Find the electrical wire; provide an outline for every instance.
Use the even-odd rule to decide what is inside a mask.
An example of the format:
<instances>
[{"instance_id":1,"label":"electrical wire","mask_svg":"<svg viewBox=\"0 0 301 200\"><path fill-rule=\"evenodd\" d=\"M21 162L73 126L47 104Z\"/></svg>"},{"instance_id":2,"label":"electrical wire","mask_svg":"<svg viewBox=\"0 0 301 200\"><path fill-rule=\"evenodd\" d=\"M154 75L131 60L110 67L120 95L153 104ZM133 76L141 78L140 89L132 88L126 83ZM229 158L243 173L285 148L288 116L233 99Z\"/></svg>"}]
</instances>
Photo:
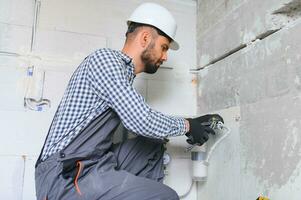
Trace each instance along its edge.
<instances>
[{"instance_id":1,"label":"electrical wire","mask_svg":"<svg viewBox=\"0 0 301 200\"><path fill-rule=\"evenodd\" d=\"M219 122L217 123L215 128L218 130L223 132L225 134L217 140L210 149L207 153L207 155L205 161L205 162L209 163L209 160L212 154L212 153L218 144L228 136L230 132L230 129L223 124L222 122ZM221 132L220 134L222 134Z\"/></svg>"},{"instance_id":2,"label":"electrical wire","mask_svg":"<svg viewBox=\"0 0 301 200\"><path fill-rule=\"evenodd\" d=\"M187 192L186 191L183 195L179 195L179 198L182 199L187 197L190 193L192 189L195 182L195 181L192 180L192 181L189 188Z\"/></svg>"}]
</instances>

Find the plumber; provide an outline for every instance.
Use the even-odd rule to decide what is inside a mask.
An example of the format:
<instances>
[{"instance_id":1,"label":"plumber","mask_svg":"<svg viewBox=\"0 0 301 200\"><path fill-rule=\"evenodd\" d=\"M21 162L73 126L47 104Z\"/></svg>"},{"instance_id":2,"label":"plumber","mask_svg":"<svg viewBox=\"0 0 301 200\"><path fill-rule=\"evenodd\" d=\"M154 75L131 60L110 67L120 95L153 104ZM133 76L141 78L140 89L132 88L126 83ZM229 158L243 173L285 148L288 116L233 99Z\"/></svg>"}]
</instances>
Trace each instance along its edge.
<instances>
[{"instance_id":1,"label":"plumber","mask_svg":"<svg viewBox=\"0 0 301 200\"><path fill-rule=\"evenodd\" d=\"M38 200L74 200L78 199L93 200L108 200L113 199L117 200L148 199L179 199L176 192L162 183L163 177L163 155L166 138L176 136L186 135L190 144L203 145L208 139L208 134L215 132L209 127L200 124L209 120L212 115L207 115L196 118L187 119L165 115L151 108L137 91L132 86L135 76L142 72L152 74L156 72L162 63L167 60L167 53L169 49L176 50L180 48L175 39L177 24L169 11L160 5L152 3L144 3L135 9L127 22L128 28L126 34L126 40L122 50L102 49L97 50L85 58L73 74L55 114L40 155L37 161L35 173L36 195ZM127 129L135 133L137 137L113 144L112 137L120 122Z\"/></svg>"}]
</instances>

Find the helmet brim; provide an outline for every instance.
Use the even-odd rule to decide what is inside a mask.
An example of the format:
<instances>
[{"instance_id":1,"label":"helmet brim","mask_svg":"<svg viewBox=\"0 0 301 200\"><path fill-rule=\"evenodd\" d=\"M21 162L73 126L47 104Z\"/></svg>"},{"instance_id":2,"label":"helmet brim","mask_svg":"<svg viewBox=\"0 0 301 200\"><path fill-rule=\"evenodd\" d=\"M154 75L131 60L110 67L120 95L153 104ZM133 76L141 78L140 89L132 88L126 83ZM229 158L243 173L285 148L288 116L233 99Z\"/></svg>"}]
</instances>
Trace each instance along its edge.
<instances>
[{"instance_id":1,"label":"helmet brim","mask_svg":"<svg viewBox=\"0 0 301 200\"><path fill-rule=\"evenodd\" d=\"M169 48L173 50L178 50L180 47L178 43L179 42L177 42L173 40L170 44L170 47Z\"/></svg>"}]
</instances>

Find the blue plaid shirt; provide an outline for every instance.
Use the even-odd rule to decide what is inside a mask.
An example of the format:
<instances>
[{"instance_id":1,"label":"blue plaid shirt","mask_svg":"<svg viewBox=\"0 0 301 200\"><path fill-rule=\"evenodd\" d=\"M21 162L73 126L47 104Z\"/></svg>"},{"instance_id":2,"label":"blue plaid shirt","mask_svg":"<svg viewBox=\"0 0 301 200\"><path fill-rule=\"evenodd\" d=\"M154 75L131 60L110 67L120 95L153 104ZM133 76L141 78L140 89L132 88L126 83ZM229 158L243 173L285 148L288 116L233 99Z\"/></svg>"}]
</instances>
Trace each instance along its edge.
<instances>
[{"instance_id":1,"label":"blue plaid shirt","mask_svg":"<svg viewBox=\"0 0 301 200\"><path fill-rule=\"evenodd\" d=\"M87 57L83 61L73 74L61 101L50 128L48 137L45 144L42 155L42 161L51 155L65 148L90 122L109 108L111 108L117 113L125 127L135 133L146 137L157 138L164 138L170 136L176 136L185 134L187 132L184 119L165 115L152 109L146 104L144 99L132 86L135 77L134 70L134 66L130 57L119 51L108 49L99 49Z\"/></svg>"}]
</instances>

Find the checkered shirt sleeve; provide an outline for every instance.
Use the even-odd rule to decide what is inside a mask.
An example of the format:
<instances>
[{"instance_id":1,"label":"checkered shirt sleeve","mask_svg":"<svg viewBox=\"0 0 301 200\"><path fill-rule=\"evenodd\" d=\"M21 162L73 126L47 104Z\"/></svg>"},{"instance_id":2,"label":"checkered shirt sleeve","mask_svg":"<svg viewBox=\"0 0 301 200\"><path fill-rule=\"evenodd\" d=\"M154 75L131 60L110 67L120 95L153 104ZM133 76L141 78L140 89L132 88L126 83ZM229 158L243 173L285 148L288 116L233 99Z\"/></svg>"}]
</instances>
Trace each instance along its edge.
<instances>
[{"instance_id":1,"label":"checkered shirt sleeve","mask_svg":"<svg viewBox=\"0 0 301 200\"><path fill-rule=\"evenodd\" d=\"M127 129L133 131L134 133L148 137L157 138L165 138L165 137L182 135L187 132L184 119L165 115L150 108L146 103L143 97L139 94L137 92L132 85L126 73L125 64L118 59L114 53L105 51L98 51L90 58L88 68L88 78L92 86L99 98L104 100L107 104L110 107L118 114L122 122Z\"/></svg>"}]
</instances>

